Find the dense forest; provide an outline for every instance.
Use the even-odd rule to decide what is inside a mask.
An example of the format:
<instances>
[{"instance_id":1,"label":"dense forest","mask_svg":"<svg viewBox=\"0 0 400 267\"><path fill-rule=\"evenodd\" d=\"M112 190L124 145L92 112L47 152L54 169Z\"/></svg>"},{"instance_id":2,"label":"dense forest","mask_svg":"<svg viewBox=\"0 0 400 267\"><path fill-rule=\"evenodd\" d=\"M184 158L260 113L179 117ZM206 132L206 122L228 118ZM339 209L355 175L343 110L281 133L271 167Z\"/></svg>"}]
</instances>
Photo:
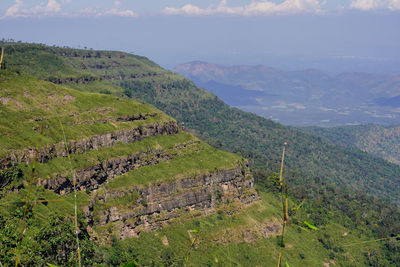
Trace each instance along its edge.
<instances>
[{"instance_id":1,"label":"dense forest","mask_svg":"<svg viewBox=\"0 0 400 267\"><path fill-rule=\"evenodd\" d=\"M156 80L147 82L139 81L122 81L121 85L128 96L153 104L178 120L184 122L187 127L192 130L203 139L218 148L238 153L250 160L253 168L273 171L279 168L281 146L284 142L288 142L287 169L301 173L319 183L333 183L340 186L349 186L355 189L363 190L373 195L378 195L382 198L387 198L394 202L398 202L398 187L400 172L400 167L356 149L346 148L324 141L320 138L313 136L293 127L284 126L251 113L244 112L236 108L231 108L210 93L196 87L191 82L186 80L166 82Z\"/></svg>"},{"instance_id":2,"label":"dense forest","mask_svg":"<svg viewBox=\"0 0 400 267\"><path fill-rule=\"evenodd\" d=\"M332 143L347 147L356 148L374 155L383 158L392 163L400 164L400 126L384 126L369 124L366 125L347 126L339 127L330 127L326 128L316 127L304 127L303 130L314 135L319 136Z\"/></svg>"}]
</instances>

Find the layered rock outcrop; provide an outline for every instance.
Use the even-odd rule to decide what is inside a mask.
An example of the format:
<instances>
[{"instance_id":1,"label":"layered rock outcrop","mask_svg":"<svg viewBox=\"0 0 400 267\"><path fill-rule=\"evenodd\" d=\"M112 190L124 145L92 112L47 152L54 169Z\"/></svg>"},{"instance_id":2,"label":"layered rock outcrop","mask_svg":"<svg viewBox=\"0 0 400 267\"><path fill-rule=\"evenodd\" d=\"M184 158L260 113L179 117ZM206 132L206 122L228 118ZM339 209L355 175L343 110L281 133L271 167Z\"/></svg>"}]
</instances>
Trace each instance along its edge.
<instances>
[{"instance_id":1,"label":"layered rock outcrop","mask_svg":"<svg viewBox=\"0 0 400 267\"><path fill-rule=\"evenodd\" d=\"M104 162L75 170L74 174L76 178L76 186L77 190L87 190L92 191L98 189L100 185L108 181L117 176L122 175L128 172L141 167L150 165L154 165L162 161L167 161L175 157L175 156L185 154L181 150L188 147L192 147L201 142L199 140L194 142L186 143L177 145L171 151L159 150L151 150L117 158L113 158L102 161ZM44 188L54 191L59 194L63 195L73 191L73 182L71 178L71 173L55 174L51 179L38 179L38 184L44 186ZM196 150L196 148L192 148L192 150Z\"/></svg>"},{"instance_id":2,"label":"layered rock outcrop","mask_svg":"<svg viewBox=\"0 0 400 267\"><path fill-rule=\"evenodd\" d=\"M207 214L213 212L217 204L237 201L244 203L250 203L259 198L253 187L254 180L245 161L238 161L233 166L211 171L204 170L204 174L181 176L168 180L161 176L154 182L134 186L122 187L107 190L106 184L121 175L145 166L156 165L162 161L169 162L174 158L196 153L205 147L198 139L194 138L184 143L176 143L169 147L151 149L144 152L138 152L114 158L109 158L82 168L75 169L76 188L89 194L91 200L83 208L93 236L103 241L107 240L112 233L117 234L120 238L133 237L144 231L154 230L170 223L171 219L179 217L192 211L197 211L197 214ZM91 136L81 140L68 142L68 153L79 154L102 148L110 148L118 142L127 143L136 142L148 137L160 135L175 135L180 131L178 125L174 120L100 135ZM73 192L73 180L70 172L53 174L49 177L38 177L37 183L45 188L59 194L64 195ZM41 163L46 163L50 160L57 157L64 157L68 155L63 142L40 148L37 159ZM20 162L30 162L34 157L35 149L29 148L11 152L8 157L0 161L4 168ZM144 115L137 117L116 118L125 121L145 119ZM102 227L112 228L112 231L100 232Z\"/></svg>"},{"instance_id":3,"label":"layered rock outcrop","mask_svg":"<svg viewBox=\"0 0 400 267\"><path fill-rule=\"evenodd\" d=\"M155 123L143 126L100 135L96 135L76 141L73 140L68 142L69 154L78 154L87 152L94 149L111 147L117 143L117 142L130 143L136 142L148 137L165 134L176 134L179 130L178 124L174 121L170 121L162 123ZM30 163L35 158L36 148L28 148L26 149L11 151L8 156L0 160L0 168L7 168L19 163L22 162ZM53 144L39 148L37 162L44 163L56 157L67 157L67 153L64 142Z\"/></svg>"},{"instance_id":4,"label":"layered rock outcrop","mask_svg":"<svg viewBox=\"0 0 400 267\"><path fill-rule=\"evenodd\" d=\"M222 203L231 202L237 200L246 204L251 203L259 198L253 187L254 181L246 165L242 165L232 169L223 170L187 178L154 184L143 187L137 187L126 190L117 190L103 191L95 193L90 205L85 210L89 224L99 226L112 225L114 233L118 233L120 238L133 237L138 235L142 231L154 230L168 224L168 220L181 216L185 213L195 210L200 211L201 214L206 214L212 212L218 203ZM109 207L109 203L113 203L113 200L122 199L130 195L134 196L134 204L125 206L113 206Z\"/></svg>"}]
</instances>

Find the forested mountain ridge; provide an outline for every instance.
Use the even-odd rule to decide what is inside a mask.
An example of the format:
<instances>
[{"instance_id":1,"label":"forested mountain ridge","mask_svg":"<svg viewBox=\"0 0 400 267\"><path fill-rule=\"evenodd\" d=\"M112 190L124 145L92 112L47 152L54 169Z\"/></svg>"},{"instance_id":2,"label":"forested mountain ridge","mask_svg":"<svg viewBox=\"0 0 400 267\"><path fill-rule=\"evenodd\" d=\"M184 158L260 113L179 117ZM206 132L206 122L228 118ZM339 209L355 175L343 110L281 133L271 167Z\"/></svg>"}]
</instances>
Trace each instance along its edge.
<instances>
[{"instance_id":1,"label":"forested mountain ridge","mask_svg":"<svg viewBox=\"0 0 400 267\"><path fill-rule=\"evenodd\" d=\"M344 146L349 147L357 148L361 150L385 159L393 163L400 165L400 126L382 126L369 124L371 125L363 125L325 128L313 127L308 127L302 128L307 132L317 136L319 136L333 143Z\"/></svg>"},{"instance_id":2,"label":"forested mountain ridge","mask_svg":"<svg viewBox=\"0 0 400 267\"><path fill-rule=\"evenodd\" d=\"M399 250L398 241L390 239L390 243L383 242L379 243L370 242L361 248L351 244L363 241L396 236L400 226L396 223L400 217L397 208L376 198L387 198L396 201L399 167L355 149L351 150L335 145L291 127L287 127L255 115L228 106L212 94L195 86L192 82L174 73L164 70L145 58L119 52L82 50L26 44L5 44L8 69L18 72L28 73L42 80L84 91L98 92L132 98L152 104L178 120L185 123L184 127L192 131L215 147L238 153L249 159L250 166L255 172L263 202L237 216L232 214L230 209L238 209L233 205L225 213L221 207L221 212L204 220L189 218L182 227L174 225L164 231L147 234L136 240L128 240L121 243L114 239L112 247L104 250L111 253L105 255L119 255L107 261L119 264L129 260L128 251L143 263L151 264L152 246L157 246L156 262L178 261L185 257L187 238L182 237L191 229L199 229L201 240L206 245L194 253L193 259L198 263L212 265L223 259L231 263L255 264L253 262L275 264L276 246L274 239L253 238L263 236L264 222L271 228L271 218L279 218L279 201L276 197L275 171L279 170L282 143L288 141L285 175L288 179L293 208L305 200L300 213L292 216L294 228L290 230L288 247L295 248L288 252L289 263L305 264L317 266L321 265L321 258L325 263L334 260L338 263L349 264L361 262L365 264L395 264L399 259L396 255ZM304 219L320 227L320 232L302 230ZM237 241L227 244L229 229L239 230ZM257 225L257 231L247 234L251 225ZM216 245L211 241L220 235ZM270 250L271 254L265 255L261 252ZM210 225L218 228L221 232L215 231ZM247 242L241 241L245 235ZM300 245L310 242L310 246ZM173 234L179 231L179 237ZM245 255L240 251L249 251ZM162 239L165 234L167 242ZM170 247L164 245L169 241Z\"/></svg>"},{"instance_id":3,"label":"forested mountain ridge","mask_svg":"<svg viewBox=\"0 0 400 267\"><path fill-rule=\"evenodd\" d=\"M363 190L371 194L390 199L395 202L399 202L397 185L400 179L400 167L354 149L347 149L324 141L295 128L282 125L253 114L229 107L214 95L197 87L190 81L172 72L164 70L146 58L119 52L65 49L38 45L15 44L6 48L7 65L22 71L27 71L38 78L85 91L96 91L108 94L114 93L120 96L128 96L153 105L182 122L204 140L227 151L237 152L249 159L252 167L274 170L278 169L281 146L286 140L289 144L287 159L287 168L310 179L341 185L347 185L358 190Z\"/></svg>"}]
</instances>

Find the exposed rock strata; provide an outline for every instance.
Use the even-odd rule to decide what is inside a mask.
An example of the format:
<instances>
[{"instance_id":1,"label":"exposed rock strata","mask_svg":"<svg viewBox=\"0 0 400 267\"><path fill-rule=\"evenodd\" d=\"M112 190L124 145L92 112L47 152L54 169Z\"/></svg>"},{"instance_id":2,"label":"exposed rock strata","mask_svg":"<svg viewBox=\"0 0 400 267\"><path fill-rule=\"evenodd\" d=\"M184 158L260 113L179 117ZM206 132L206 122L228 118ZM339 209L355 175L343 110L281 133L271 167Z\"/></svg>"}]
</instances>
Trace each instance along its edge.
<instances>
[{"instance_id":1,"label":"exposed rock strata","mask_svg":"<svg viewBox=\"0 0 400 267\"><path fill-rule=\"evenodd\" d=\"M253 187L254 182L247 165L238 163L236 168L216 171L206 174L155 183L146 186L122 188L106 191L106 187L101 185L116 177L134 169L149 165L154 165L161 161L167 161L176 156L185 153L185 147L194 145L188 149L193 152L199 141L181 144L166 150L154 150L106 160L99 164L76 170L77 184L78 190L86 190L91 196L90 204L83 209L94 237L103 240L108 239L111 232L117 233L120 238L135 237L143 231L154 230L170 223L171 219L179 217L194 210L197 215L213 213L217 204L238 201L245 203L250 203L259 198ZM178 134L179 128L175 121L168 122L151 124L144 126L101 135L92 136L82 140L68 142L69 153L83 153L103 147L111 147L118 142L131 143L147 137L165 134ZM47 180L39 179L38 183L49 189L61 194L72 192L72 183L68 174L59 174ZM45 163L56 157L66 157L67 153L63 142L40 148L38 158L38 162ZM14 152L5 159L0 160L0 166L8 166L21 162L28 162L34 157L35 149L30 148ZM97 235L96 230L102 227L106 227L113 230ZM116 118L125 121L142 119L142 117L130 117Z\"/></svg>"},{"instance_id":2,"label":"exposed rock strata","mask_svg":"<svg viewBox=\"0 0 400 267\"><path fill-rule=\"evenodd\" d=\"M96 81L101 80L99 81L106 80L114 80L136 79L148 77L153 77L158 75L157 73L153 73L149 72L150 73L145 73L126 75L125 74L119 75L105 75L97 77L97 76L72 77L63 78L53 77L49 77L43 80L51 82L58 85L63 84L75 83L80 84L85 84ZM99 65L94 69L102 68L106 69L110 67L106 66L103 66ZM81 68L84 69L91 68L91 66L82 65Z\"/></svg>"},{"instance_id":3,"label":"exposed rock strata","mask_svg":"<svg viewBox=\"0 0 400 267\"><path fill-rule=\"evenodd\" d=\"M101 193L95 195L90 207L86 208L86 215L89 223L93 225L102 226L112 223L115 232L119 233L120 238L137 236L141 231L154 230L166 225L170 219L178 217L185 213L193 210L197 210L204 214L211 212L217 203L224 203L238 200L244 203L250 203L259 198L253 187L254 180L245 167L236 167L236 168L214 172L206 175L201 175L152 185L141 188L135 188L127 190L109 191ZM112 207L99 211L93 218L93 206L101 205L106 205L111 200L117 198L122 198L133 193L137 198L134 205L130 205L130 207Z\"/></svg>"},{"instance_id":4,"label":"exposed rock strata","mask_svg":"<svg viewBox=\"0 0 400 267\"><path fill-rule=\"evenodd\" d=\"M88 76L86 77L79 77L75 78L75 77L62 78L54 77L50 77L44 80L51 82L55 84L66 84L74 82L74 83L85 84L98 80L98 77Z\"/></svg>"},{"instance_id":5,"label":"exposed rock strata","mask_svg":"<svg viewBox=\"0 0 400 267\"><path fill-rule=\"evenodd\" d=\"M71 125L84 124L89 125L97 123L103 123L103 124L111 122L125 122L136 121L145 120L151 117L153 117L157 116L157 113L152 113L144 114L140 113L140 114L131 115L127 116L123 116L110 119L110 118L95 120L86 121L82 121L78 123L76 122L72 122L67 125L73 126Z\"/></svg>"},{"instance_id":6,"label":"exposed rock strata","mask_svg":"<svg viewBox=\"0 0 400 267\"><path fill-rule=\"evenodd\" d=\"M76 184L77 190L88 190L92 191L99 188L99 186L115 177L126 173L134 169L150 165L154 165L162 161L167 161L178 155L185 153L182 149L201 143L198 141L193 141L195 142L181 144L177 146L170 152L163 150L156 150L132 154L132 155L116 158L106 160L101 163L75 170ZM42 185L47 189L54 191L59 194L63 195L73 191L73 181L71 180L70 173L66 173L62 174L57 174L52 178L44 180L39 178L38 180L38 184ZM191 151L196 150L196 148L192 148Z\"/></svg>"},{"instance_id":7,"label":"exposed rock strata","mask_svg":"<svg viewBox=\"0 0 400 267\"><path fill-rule=\"evenodd\" d=\"M121 130L116 132L93 136L75 141L73 140L68 142L69 153L72 154L84 153L94 149L111 147L118 142L128 143L132 143L143 139L152 136L167 134L169 135L178 133L179 127L175 121L169 121L169 122L149 124L142 127L133 128L125 130ZM7 168L12 166L21 162L29 163L35 156L35 148L29 148L21 150L13 150L6 158L0 159L0 168ZM64 142L53 144L39 148L38 158L38 162L45 163L51 159L57 157L66 157L67 155Z\"/></svg>"}]
</instances>

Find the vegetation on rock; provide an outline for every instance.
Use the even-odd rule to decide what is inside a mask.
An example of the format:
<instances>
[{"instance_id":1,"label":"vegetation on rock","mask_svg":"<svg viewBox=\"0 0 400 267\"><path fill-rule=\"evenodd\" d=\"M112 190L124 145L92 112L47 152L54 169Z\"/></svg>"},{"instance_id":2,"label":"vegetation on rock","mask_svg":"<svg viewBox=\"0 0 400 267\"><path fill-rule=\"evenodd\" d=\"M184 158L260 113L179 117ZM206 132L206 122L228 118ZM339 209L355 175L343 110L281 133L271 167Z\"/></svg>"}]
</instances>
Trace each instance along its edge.
<instances>
[{"instance_id":1,"label":"vegetation on rock","mask_svg":"<svg viewBox=\"0 0 400 267\"><path fill-rule=\"evenodd\" d=\"M59 263L73 257L73 239L58 240L57 233L68 230L73 212L73 196L66 191L61 194L45 189L53 179L68 172L69 163L75 171L87 174L78 191L78 203L81 218L85 218L89 227L80 218L81 226L80 240L85 240L90 237L92 241L82 241L82 256L89 264L118 265L135 260L141 265L181 265L188 261L194 265L216 266L225 264L254 265L276 265L279 248L276 224L281 213L275 172L279 169L281 144L288 141L285 177L288 183L290 221L285 239L285 254L283 260L291 265L319 266L324 263L347 265L356 264L394 266L399 265L399 208L383 199L398 203L400 167L355 149L348 149L335 145L291 127L287 127L228 106L212 94L196 87L193 83L176 74L162 69L148 59L120 52L77 50L30 44L5 44L8 69L0 73L0 128L3 134L0 138L0 152L2 167L1 228L0 246L9 248L1 251L1 262L12 263L16 252L25 255L24 262L36 264ZM225 171L237 173L240 183L216 184L209 196L216 213L206 214L189 206L175 207L173 217L167 219L170 226L159 229L156 225L166 213L148 212L154 203L137 192L162 188L167 183L217 174ZM31 188L23 185L31 169L28 155L40 140L44 155L62 142L62 132L58 127L60 119L68 139L77 149L71 149L71 163L63 155L55 152L48 158L43 156L37 167L37 178L44 182ZM249 159L261 200L250 204L240 203L237 196L232 200L224 186L233 186L239 193L242 183L248 187L252 179L241 156ZM30 189L30 196L44 200L31 207L32 215L28 217L22 245L16 250L21 215L13 214L21 209L21 197ZM139 237L119 240L123 226L147 225L155 228L152 232L140 231ZM142 138L109 142L102 137L126 131L136 131ZM214 149L187 132L177 129L178 122L152 107L137 100L152 104L176 119L201 138L211 143ZM135 169L126 170L122 167L112 174L108 171L137 154L141 156ZM175 131L153 131L154 135L144 135L149 128L162 123L173 123ZM42 237L52 240L49 235L54 236L54 242L65 248L51 250L50 244L32 245ZM101 139L102 147L81 146ZM305 201L295 215L291 210ZM243 196L252 196L253 192L242 190ZM105 173L108 182L96 179ZM177 188L174 194L185 194L184 190ZM219 151L215 148L233 152L240 155ZM311 229L308 225L315 225L319 230ZM92 141L79 143L94 136ZM17 168L12 171L4 166ZM89 187L84 181L92 181ZM61 256L54 251L63 251ZM44 251L53 251L50 256Z\"/></svg>"}]
</instances>

